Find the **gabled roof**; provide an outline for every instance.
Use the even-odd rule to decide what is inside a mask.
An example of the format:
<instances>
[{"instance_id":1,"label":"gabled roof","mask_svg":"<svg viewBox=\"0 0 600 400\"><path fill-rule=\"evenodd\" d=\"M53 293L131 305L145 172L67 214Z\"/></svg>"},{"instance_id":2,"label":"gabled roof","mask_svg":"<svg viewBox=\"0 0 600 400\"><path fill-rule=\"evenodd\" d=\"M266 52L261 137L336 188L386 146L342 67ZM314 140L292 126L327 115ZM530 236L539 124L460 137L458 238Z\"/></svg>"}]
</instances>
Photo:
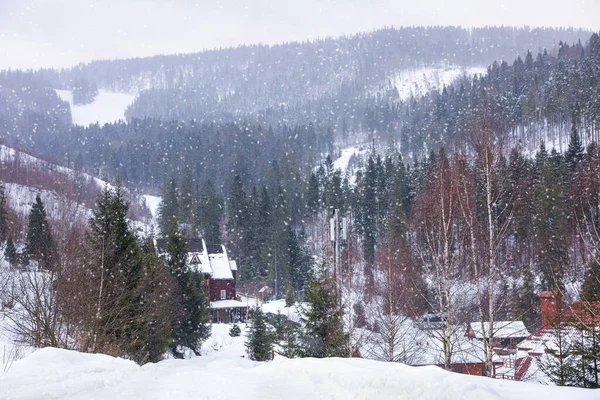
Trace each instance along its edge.
<instances>
[{"instance_id":1,"label":"gabled roof","mask_svg":"<svg viewBox=\"0 0 600 400\"><path fill-rule=\"evenodd\" d=\"M212 279L221 280L234 280L232 271L237 271L237 263L233 260L229 260L227 252L224 246L220 245L207 246L203 239L187 239L187 246L188 248L187 263L191 269L192 268L201 273L210 275ZM165 239L156 239L155 246L159 254L167 254L167 243Z\"/></svg>"},{"instance_id":2,"label":"gabled roof","mask_svg":"<svg viewBox=\"0 0 600 400\"><path fill-rule=\"evenodd\" d=\"M499 339L514 338L524 338L530 335L530 334L522 321L495 321L493 325L494 337ZM482 341L484 337L481 327L481 322L472 322L469 326L473 333L474 337ZM484 328L487 329L489 325L489 322L484 322Z\"/></svg>"}]
</instances>

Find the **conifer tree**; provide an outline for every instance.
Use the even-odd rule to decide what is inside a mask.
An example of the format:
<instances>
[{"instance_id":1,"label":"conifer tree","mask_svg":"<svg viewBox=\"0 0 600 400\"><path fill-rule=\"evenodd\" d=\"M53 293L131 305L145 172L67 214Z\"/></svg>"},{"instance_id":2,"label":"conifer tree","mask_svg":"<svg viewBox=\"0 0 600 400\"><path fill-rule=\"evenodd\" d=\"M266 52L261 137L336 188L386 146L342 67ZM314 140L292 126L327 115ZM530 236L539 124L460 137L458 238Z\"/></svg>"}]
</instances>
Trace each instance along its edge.
<instances>
[{"instance_id":1,"label":"conifer tree","mask_svg":"<svg viewBox=\"0 0 600 400\"><path fill-rule=\"evenodd\" d=\"M246 342L247 353L250 359L256 361L267 361L272 359L273 341L273 337L270 331L268 330L264 315L261 309L258 306L252 310L252 316L251 323L248 334L248 339Z\"/></svg>"},{"instance_id":2,"label":"conifer tree","mask_svg":"<svg viewBox=\"0 0 600 400\"><path fill-rule=\"evenodd\" d=\"M213 183L209 180L204 185L200 194L199 211L201 218L204 239L208 245L217 245L221 244L221 222L224 212L224 204L223 199L216 191Z\"/></svg>"},{"instance_id":3,"label":"conifer tree","mask_svg":"<svg viewBox=\"0 0 600 400\"><path fill-rule=\"evenodd\" d=\"M18 255L12 237L9 236L6 243L5 254L5 256L8 261L13 267L17 265L18 263Z\"/></svg>"},{"instance_id":4,"label":"conifer tree","mask_svg":"<svg viewBox=\"0 0 600 400\"><path fill-rule=\"evenodd\" d=\"M174 223L166 239L167 243L167 264L172 275L176 281L177 290L175 298L177 309L172 315L173 341L170 346L174 356L183 357L178 346L184 346L189 348L198 355L202 343L210 336L211 328L209 321L208 308L205 295L205 285L201 272L193 270L187 263L187 247L186 242L177 228L178 223Z\"/></svg>"},{"instance_id":5,"label":"conifer tree","mask_svg":"<svg viewBox=\"0 0 600 400\"><path fill-rule=\"evenodd\" d=\"M312 277L308 288L305 294L306 308L303 312L302 321L304 325L305 333L303 337L304 356L317 358L332 357L348 357L349 353L348 342L348 335L344 332L343 317L344 313L336 287L335 281L330 277L322 266Z\"/></svg>"},{"instance_id":6,"label":"conifer tree","mask_svg":"<svg viewBox=\"0 0 600 400\"><path fill-rule=\"evenodd\" d=\"M158 208L158 219L159 231L162 237L166 237L173 228L172 225L177 219L180 213L179 200L178 198L177 183L174 177L171 177L165 186L162 192L162 200Z\"/></svg>"},{"instance_id":7,"label":"conifer tree","mask_svg":"<svg viewBox=\"0 0 600 400\"><path fill-rule=\"evenodd\" d=\"M144 272L139 242L129 225L127 218L129 207L124 198L123 190L119 182L115 190L107 187L98 201L89 222L89 229L86 235L85 258L89 264L85 266L91 275L86 283L91 285L91 299L94 303L95 313L84 322L84 330L90 333L90 341L84 350L94 352L108 351L118 347L123 353L137 358L137 351L139 347L138 339L145 329L140 309L143 302L141 296ZM81 302L87 302L90 296L82 292Z\"/></svg>"},{"instance_id":8,"label":"conifer tree","mask_svg":"<svg viewBox=\"0 0 600 400\"><path fill-rule=\"evenodd\" d=\"M578 166L583 160L584 156L584 149L578 132L576 119L573 115L572 122L572 126L570 138L567 150L565 154L565 163L568 170L571 175L575 173Z\"/></svg>"},{"instance_id":9,"label":"conifer tree","mask_svg":"<svg viewBox=\"0 0 600 400\"><path fill-rule=\"evenodd\" d=\"M48 220L47 221L46 213L43 202L38 194L29 214L29 220L26 243L26 252L28 259L32 259L38 262L40 267L46 269L51 269L54 265L56 254L55 247Z\"/></svg>"}]
</instances>

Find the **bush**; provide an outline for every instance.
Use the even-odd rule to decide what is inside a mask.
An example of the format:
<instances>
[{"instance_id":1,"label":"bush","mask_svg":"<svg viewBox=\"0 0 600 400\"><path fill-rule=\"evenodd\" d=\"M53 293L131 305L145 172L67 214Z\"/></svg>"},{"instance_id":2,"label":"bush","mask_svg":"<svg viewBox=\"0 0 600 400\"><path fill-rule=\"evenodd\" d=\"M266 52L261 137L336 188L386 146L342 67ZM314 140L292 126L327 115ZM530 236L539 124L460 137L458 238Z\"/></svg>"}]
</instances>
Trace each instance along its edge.
<instances>
[{"instance_id":1,"label":"bush","mask_svg":"<svg viewBox=\"0 0 600 400\"><path fill-rule=\"evenodd\" d=\"M234 323L229 331L229 336L232 337L239 337L241 334L241 330L238 324Z\"/></svg>"}]
</instances>

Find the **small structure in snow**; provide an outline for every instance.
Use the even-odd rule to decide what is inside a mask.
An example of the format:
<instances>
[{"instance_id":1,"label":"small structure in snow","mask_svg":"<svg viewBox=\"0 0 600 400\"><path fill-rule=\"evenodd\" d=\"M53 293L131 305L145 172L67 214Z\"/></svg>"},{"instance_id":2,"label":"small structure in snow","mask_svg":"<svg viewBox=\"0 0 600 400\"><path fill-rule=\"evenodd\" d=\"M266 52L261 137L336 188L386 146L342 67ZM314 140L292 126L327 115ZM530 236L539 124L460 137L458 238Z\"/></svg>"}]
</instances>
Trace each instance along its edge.
<instances>
[{"instance_id":1,"label":"small structure in snow","mask_svg":"<svg viewBox=\"0 0 600 400\"><path fill-rule=\"evenodd\" d=\"M228 323L246 320L248 309L248 302L242 302L236 291L237 265L235 261L229 259L226 248L222 245L214 246L207 246L203 239L188 239L187 244L188 252L187 265L199 273L203 274L212 323ZM155 245L159 254L167 254L166 239L157 239Z\"/></svg>"}]
</instances>

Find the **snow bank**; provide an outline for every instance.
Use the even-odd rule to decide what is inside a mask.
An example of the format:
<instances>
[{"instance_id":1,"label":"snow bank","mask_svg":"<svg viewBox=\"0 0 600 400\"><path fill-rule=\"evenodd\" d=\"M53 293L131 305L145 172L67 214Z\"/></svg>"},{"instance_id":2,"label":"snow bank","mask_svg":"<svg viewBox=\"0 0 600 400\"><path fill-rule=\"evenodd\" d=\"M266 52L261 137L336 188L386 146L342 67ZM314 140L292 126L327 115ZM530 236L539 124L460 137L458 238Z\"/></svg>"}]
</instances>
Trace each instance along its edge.
<instances>
[{"instance_id":1,"label":"snow bank","mask_svg":"<svg viewBox=\"0 0 600 400\"><path fill-rule=\"evenodd\" d=\"M188 360L168 360L139 367L132 362L103 355L93 355L49 348L40 350L14 364L9 371L0 373L0 399L60 398L65 399L281 399L326 399L477 399L521 399L542 398L546 400L567 398L598 399L600 391L555 387L461 375L444 371L436 367L410 367L400 364L358 359L288 359L278 356L273 362L255 363L237 354L219 351Z\"/></svg>"},{"instance_id":2,"label":"snow bank","mask_svg":"<svg viewBox=\"0 0 600 400\"><path fill-rule=\"evenodd\" d=\"M120 120L125 120L125 112L128 106L132 104L135 99L135 95L127 93L118 93L106 91L101 89L92 103L84 105L73 105L73 95L72 91L64 90L56 90L57 95L64 101L68 102L71 108L73 123L77 125L86 126L97 123L102 124L116 122Z\"/></svg>"}]
</instances>

